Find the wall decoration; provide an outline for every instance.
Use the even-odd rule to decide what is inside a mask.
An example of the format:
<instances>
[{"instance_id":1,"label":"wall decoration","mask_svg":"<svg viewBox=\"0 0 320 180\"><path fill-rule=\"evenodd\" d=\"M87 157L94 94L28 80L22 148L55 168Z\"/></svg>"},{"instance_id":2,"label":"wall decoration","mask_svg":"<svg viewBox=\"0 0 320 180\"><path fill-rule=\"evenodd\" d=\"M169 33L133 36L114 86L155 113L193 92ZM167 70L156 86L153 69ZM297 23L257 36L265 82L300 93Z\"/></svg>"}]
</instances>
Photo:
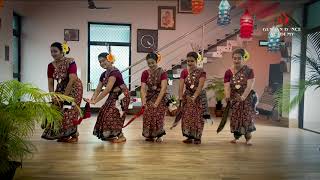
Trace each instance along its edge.
<instances>
[{"instance_id":1,"label":"wall decoration","mask_svg":"<svg viewBox=\"0 0 320 180\"><path fill-rule=\"evenodd\" d=\"M279 28L278 28L275 26L273 26L270 31L268 35L268 51L272 51L275 52L279 50L280 50L280 33Z\"/></svg>"},{"instance_id":2,"label":"wall decoration","mask_svg":"<svg viewBox=\"0 0 320 180\"><path fill-rule=\"evenodd\" d=\"M137 52L142 52L147 53L155 51L158 49L158 30L142 29L138 29L137 32Z\"/></svg>"},{"instance_id":3,"label":"wall decoration","mask_svg":"<svg viewBox=\"0 0 320 180\"><path fill-rule=\"evenodd\" d=\"M79 41L79 30L77 29L64 29L64 40L67 41Z\"/></svg>"},{"instance_id":4,"label":"wall decoration","mask_svg":"<svg viewBox=\"0 0 320 180\"><path fill-rule=\"evenodd\" d=\"M192 0L178 0L178 13L190 13L191 15L192 11Z\"/></svg>"},{"instance_id":5,"label":"wall decoration","mask_svg":"<svg viewBox=\"0 0 320 180\"><path fill-rule=\"evenodd\" d=\"M158 29L163 30L175 30L176 26L176 7L174 6L159 6L158 9Z\"/></svg>"},{"instance_id":6,"label":"wall decoration","mask_svg":"<svg viewBox=\"0 0 320 180\"><path fill-rule=\"evenodd\" d=\"M192 13L195 14L200 14L204 8L204 0L192 0Z\"/></svg>"},{"instance_id":7,"label":"wall decoration","mask_svg":"<svg viewBox=\"0 0 320 180\"><path fill-rule=\"evenodd\" d=\"M253 17L250 15L248 10L247 9L241 17L240 22L240 37L243 38L251 38L252 36L254 23L253 21Z\"/></svg>"},{"instance_id":8,"label":"wall decoration","mask_svg":"<svg viewBox=\"0 0 320 180\"><path fill-rule=\"evenodd\" d=\"M219 5L219 11L218 15L217 24L221 26L225 25L230 24L231 20L230 15L230 11L231 7L228 1L226 0L221 0L220 4Z\"/></svg>"}]
</instances>

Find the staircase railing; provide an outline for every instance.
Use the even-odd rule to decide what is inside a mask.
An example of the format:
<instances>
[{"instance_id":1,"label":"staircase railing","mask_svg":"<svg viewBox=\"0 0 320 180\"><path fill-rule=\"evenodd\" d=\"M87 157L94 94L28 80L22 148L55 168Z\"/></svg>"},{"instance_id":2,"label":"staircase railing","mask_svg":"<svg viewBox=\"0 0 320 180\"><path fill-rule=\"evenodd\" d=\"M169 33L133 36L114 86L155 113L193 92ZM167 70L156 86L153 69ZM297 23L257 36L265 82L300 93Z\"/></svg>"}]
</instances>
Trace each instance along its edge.
<instances>
[{"instance_id":1,"label":"staircase railing","mask_svg":"<svg viewBox=\"0 0 320 180\"><path fill-rule=\"evenodd\" d=\"M216 17L211 18L205 22L198 26L192 30L186 33L158 49L157 52L163 51L183 40L186 40L186 37L196 33L197 31L201 30L201 44L202 48L201 50L202 54L204 53L206 49L204 46L205 42L204 41L204 37L205 29L208 24L213 22L217 20L218 16L214 16ZM184 57L186 53L187 52L181 52L171 58L166 59L165 64L162 64L162 66L168 65L168 64L172 63L170 68L170 69L181 65L178 63L177 62L173 63L177 58L180 62L181 60L182 59L178 57ZM186 46L190 46L191 42L187 43L183 43L176 48L165 54L162 54L162 57L166 57L167 55L171 55L171 53L175 52L179 49L185 48ZM243 9L239 9L234 6L231 9L231 18L232 18L241 14ZM122 73L144 62L146 58L142 58L125 69L120 72ZM126 79L140 72L148 66L145 65L135 71L125 78ZM140 78L136 78L135 80L131 80L131 81L128 85L128 86L132 86L136 81L140 80ZM131 87L132 92L133 91L140 87L139 85L135 87L136 88ZM206 31L206 33L214 32L213 31L217 29L215 28L214 28L209 31ZM216 43L214 44L221 43L221 40ZM229 36L224 37L229 39ZM177 65L172 65L175 64Z\"/></svg>"}]
</instances>

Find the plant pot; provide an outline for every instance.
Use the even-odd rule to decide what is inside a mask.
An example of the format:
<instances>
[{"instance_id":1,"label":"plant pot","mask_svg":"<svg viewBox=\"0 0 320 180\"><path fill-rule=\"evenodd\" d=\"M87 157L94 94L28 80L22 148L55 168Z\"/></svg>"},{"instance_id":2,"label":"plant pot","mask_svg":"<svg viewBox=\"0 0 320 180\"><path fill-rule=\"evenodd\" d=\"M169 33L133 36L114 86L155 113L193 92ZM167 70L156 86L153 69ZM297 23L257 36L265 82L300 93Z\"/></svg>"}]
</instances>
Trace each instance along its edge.
<instances>
[{"instance_id":1,"label":"plant pot","mask_svg":"<svg viewBox=\"0 0 320 180\"><path fill-rule=\"evenodd\" d=\"M215 111L215 116L218 117L222 117L223 111L223 103L222 105L221 101L217 101Z\"/></svg>"},{"instance_id":2,"label":"plant pot","mask_svg":"<svg viewBox=\"0 0 320 180\"><path fill-rule=\"evenodd\" d=\"M222 110L223 105L221 101L217 101L216 106L216 110Z\"/></svg>"},{"instance_id":3,"label":"plant pot","mask_svg":"<svg viewBox=\"0 0 320 180\"><path fill-rule=\"evenodd\" d=\"M215 110L215 116L218 117L222 117L223 111L224 110Z\"/></svg>"},{"instance_id":4,"label":"plant pot","mask_svg":"<svg viewBox=\"0 0 320 180\"><path fill-rule=\"evenodd\" d=\"M169 111L168 109L167 114L170 116L176 116L177 112L177 110Z\"/></svg>"},{"instance_id":5,"label":"plant pot","mask_svg":"<svg viewBox=\"0 0 320 180\"><path fill-rule=\"evenodd\" d=\"M9 161L9 167L7 171L5 173L1 174L0 175L1 179L4 180L13 180L13 178L15 174L16 169L17 167L21 167L21 163L19 162L13 161Z\"/></svg>"}]
</instances>

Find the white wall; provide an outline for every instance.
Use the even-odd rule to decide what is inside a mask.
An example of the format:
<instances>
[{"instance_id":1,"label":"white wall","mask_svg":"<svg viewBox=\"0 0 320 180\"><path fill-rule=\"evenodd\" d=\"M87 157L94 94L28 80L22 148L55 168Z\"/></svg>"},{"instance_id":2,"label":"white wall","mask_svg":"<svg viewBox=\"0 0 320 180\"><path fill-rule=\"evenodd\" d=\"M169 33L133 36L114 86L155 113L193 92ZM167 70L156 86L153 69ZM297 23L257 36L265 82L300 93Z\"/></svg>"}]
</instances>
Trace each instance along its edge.
<instances>
[{"instance_id":1,"label":"white wall","mask_svg":"<svg viewBox=\"0 0 320 180\"><path fill-rule=\"evenodd\" d=\"M82 2L78 0L76 5L74 1L64 2L31 2L27 3L19 1L12 1L13 5L16 12L23 16L22 21L22 81L27 82L31 82L44 90L47 90L46 68L48 63L52 60L49 49L50 44L55 41L63 41L63 29L70 29L72 28L80 30L80 42L68 42L71 49L70 57L74 57L77 61L86 94L87 76L87 46L88 22L127 23L132 24L132 57L131 62L133 63L142 58L147 54L136 52L136 34L137 29L157 29L158 25L157 18L159 5L166 6L177 6L177 1L110 1L107 2L97 1L97 5L102 6L111 6L113 9L105 10L88 10L86 1ZM177 13L176 24L176 31L164 30L159 30L159 48L209 19L217 15L218 1L206 1L206 6L204 10L200 15L184 14ZM135 67L134 71L140 67ZM136 76L141 77L138 73Z\"/></svg>"},{"instance_id":2,"label":"white wall","mask_svg":"<svg viewBox=\"0 0 320 180\"><path fill-rule=\"evenodd\" d=\"M291 62L290 77L290 84L296 84L299 82L300 78L300 63L296 62ZM293 57L297 55L300 55L301 51L301 37L293 36L292 39L292 44L291 57ZM291 110L289 114L289 127L293 127L297 128L298 126L298 106L297 106ZM302 8L297 8L293 13L293 18L298 21L298 23L302 24ZM298 91L295 89L291 89L290 96L290 100L292 100L292 98L298 94Z\"/></svg>"},{"instance_id":3,"label":"white wall","mask_svg":"<svg viewBox=\"0 0 320 180\"><path fill-rule=\"evenodd\" d=\"M303 126L304 128L319 132L320 132L320 122L319 115L320 115L318 107L320 106L320 91L318 88L316 91L314 86L313 88L309 88L305 93L304 106L304 121Z\"/></svg>"},{"instance_id":4,"label":"white wall","mask_svg":"<svg viewBox=\"0 0 320 180\"><path fill-rule=\"evenodd\" d=\"M11 13L12 9L7 6L7 4L5 4L5 8L1 9L0 12L0 17L2 20L2 24L0 30L0 82L7 80L9 80L13 78L12 64L12 33L13 35L12 28L12 18L13 14ZM4 55L6 45L9 46L10 53L9 56L9 61L5 61L5 53Z\"/></svg>"},{"instance_id":5,"label":"white wall","mask_svg":"<svg viewBox=\"0 0 320 180\"><path fill-rule=\"evenodd\" d=\"M292 62L291 65L291 71L290 69L291 74L290 79L290 83L295 85L299 82L300 76L300 63L296 62ZM291 110L289 114L289 126L292 127L298 127L298 106L297 106ZM300 55L301 49L301 42L299 38L295 37L293 37L292 40L292 52L291 57L293 57L296 55ZM291 89L290 96L290 100L298 94L298 90L296 89Z\"/></svg>"},{"instance_id":6,"label":"white wall","mask_svg":"<svg viewBox=\"0 0 320 180\"><path fill-rule=\"evenodd\" d=\"M308 88L304 95L305 95L304 104L304 116L303 121L304 119L303 126L304 128L319 132L320 132L320 121L319 116L320 114L317 107L319 107L320 105L320 88L316 89L316 85L312 87ZM307 56L317 61L318 62L320 61L316 51L320 47L314 47L315 43L314 44L315 41L310 39L308 34L307 43ZM312 75L318 75L318 74L311 71L314 71L314 68L310 68L310 65L307 65L306 68L305 79L308 80L310 79ZM317 33L312 33L313 35L317 35L319 38L320 32L315 32Z\"/></svg>"}]
</instances>

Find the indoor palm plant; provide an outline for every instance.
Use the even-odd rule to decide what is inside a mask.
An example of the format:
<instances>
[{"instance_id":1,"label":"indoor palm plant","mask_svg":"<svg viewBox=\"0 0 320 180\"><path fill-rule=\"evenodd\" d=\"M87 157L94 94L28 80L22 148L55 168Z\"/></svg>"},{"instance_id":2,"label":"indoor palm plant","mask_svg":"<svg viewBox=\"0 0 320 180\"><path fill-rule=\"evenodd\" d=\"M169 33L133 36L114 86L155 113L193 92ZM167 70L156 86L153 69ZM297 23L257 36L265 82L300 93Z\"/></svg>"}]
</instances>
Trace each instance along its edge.
<instances>
[{"instance_id":1,"label":"indoor palm plant","mask_svg":"<svg viewBox=\"0 0 320 180\"><path fill-rule=\"evenodd\" d=\"M320 88L320 32L315 32L317 33L308 34L306 40L307 47L306 50L306 55L305 62L302 61L302 55L296 55L292 57L292 63L300 63L306 67L306 75L305 80L301 80L297 82L294 82L290 84L285 84L281 89L276 92L276 99L277 107L283 111L288 112L294 108L294 107L300 103L307 89L315 90ZM295 37L296 43L301 43L301 39L302 35L301 33L297 32L294 37ZM298 27L301 26L293 19L291 19L294 25ZM292 96L293 92L297 92L296 95Z\"/></svg>"},{"instance_id":2,"label":"indoor palm plant","mask_svg":"<svg viewBox=\"0 0 320 180\"><path fill-rule=\"evenodd\" d=\"M216 101L216 105L215 114L217 117L221 117L223 112L222 110L223 106L222 101L223 100L225 96L224 91L224 83L223 78L221 78L215 77L215 78L208 80L208 86L206 88L207 91L214 91L215 95L214 96Z\"/></svg>"},{"instance_id":3,"label":"indoor palm plant","mask_svg":"<svg viewBox=\"0 0 320 180\"><path fill-rule=\"evenodd\" d=\"M62 119L62 114L58 107L54 106L48 101L53 97L60 101L66 101L71 102L72 98L54 93L47 93L29 84L19 82L15 80L0 82L0 177L6 179L12 179L14 175L17 166L21 165L22 160L28 155L30 155L35 148L33 144L27 140L29 136L31 136L34 131L36 125L47 119L47 126L53 126L56 132L59 128L60 122Z\"/></svg>"},{"instance_id":4,"label":"indoor palm plant","mask_svg":"<svg viewBox=\"0 0 320 180\"><path fill-rule=\"evenodd\" d=\"M320 62L319 58L316 59L312 57L307 56L306 59L306 71L307 69L310 75L305 78L305 80L301 80L297 82L290 84L285 84L281 89L276 92L276 99L277 107L282 109L280 110L283 110L281 111L288 112L298 105L301 101L306 91L309 89L317 90L320 86ZM301 56L295 56L293 61L299 61L301 60ZM290 97L291 92L293 92L295 91L298 93L292 97Z\"/></svg>"}]
</instances>

